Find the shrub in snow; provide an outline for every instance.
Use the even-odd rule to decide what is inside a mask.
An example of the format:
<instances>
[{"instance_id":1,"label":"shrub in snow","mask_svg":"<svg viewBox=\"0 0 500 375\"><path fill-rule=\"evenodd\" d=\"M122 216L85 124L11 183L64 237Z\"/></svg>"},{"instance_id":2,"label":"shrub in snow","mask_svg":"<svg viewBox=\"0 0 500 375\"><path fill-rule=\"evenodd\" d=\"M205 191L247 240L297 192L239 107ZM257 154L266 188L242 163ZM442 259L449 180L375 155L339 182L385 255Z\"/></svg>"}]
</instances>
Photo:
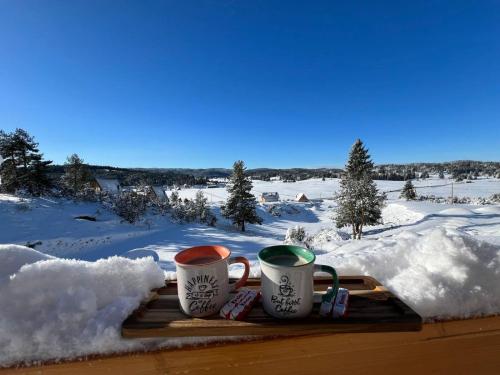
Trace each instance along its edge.
<instances>
[{"instance_id":1,"label":"shrub in snow","mask_svg":"<svg viewBox=\"0 0 500 375\"><path fill-rule=\"evenodd\" d=\"M97 193L93 187L91 187L89 183L86 183L77 191L75 197L79 200L90 202L96 202L100 200L101 198L99 194Z\"/></svg>"},{"instance_id":2,"label":"shrub in snow","mask_svg":"<svg viewBox=\"0 0 500 375\"><path fill-rule=\"evenodd\" d=\"M163 199L158 197L156 194L151 194L148 196L152 197L149 200L152 207L155 212L163 216L171 209L169 197L165 195Z\"/></svg>"},{"instance_id":3,"label":"shrub in snow","mask_svg":"<svg viewBox=\"0 0 500 375\"><path fill-rule=\"evenodd\" d=\"M308 237L304 227L300 226L296 226L296 227L288 229L283 243L290 245L294 245L304 247L310 249L311 247L310 242L312 238Z\"/></svg>"},{"instance_id":4,"label":"shrub in snow","mask_svg":"<svg viewBox=\"0 0 500 375\"><path fill-rule=\"evenodd\" d=\"M419 195L416 199L420 201L430 201L436 203L449 204L447 203L460 204L485 205L488 205L500 203L500 194L495 194L488 198L480 197L459 197L455 196L446 198L433 195Z\"/></svg>"},{"instance_id":5,"label":"shrub in snow","mask_svg":"<svg viewBox=\"0 0 500 375\"><path fill-rule=\"evenodd\" d=\"M490 200L494 203L500 203L500 193L496 193L498 194L493 194L490 198Z\"/></svg>"},{"instance_id":6,"label":"shrub in snow","mask_svg":"<svg viewBox=\"0 0 500 375\"><path fill-rule=\"evenodd\" d=\"M4 366L35 361L68 358L92 354L112 353L117 351L145 349L145 343L135 340L122 340L120 331L121 323L148 296L151 289L164 285L164 274L151 258L145 258L134 260L116 257L90 262L72 260L50 259L18 267L24 263L28 263L45 258L36 251L19 247L11 248L10 252L0 249L1 280L0 287L0 366Z\"/></svg>"},{"instance_id":7,"label":"shrub in snow","mask_svg":"<svg viewBox=\"0 0 500 375\"><path fill-rule=\"evenodd\" d=\"M348 233L339 230L333 229L323 229L313 235L308 235L304 227L300 226L296 226L296 227L288 229L285 237L284 244L288 244L293 245L304 247L310 249L321 249L325 243L336 241L343 241L351 239Z\"/></svg>"},{"instance_id":8,"label":"shrub in snow","mask_svg":"<svg viewBox=\"0 0 500 375\"><path fill-rule=\"evenodd\" d=\"M345 241L351 238L350 234L343 231L332 228L333 229L323 229L314 234L311 238L311 244L314 248L321 249L324 244L329 242L340 241Z\"/></svg>"},{"instance_id":9,"label":"shrub in snow","mask_svg":"<svg viewBox=\"0 0 500 375\"><path fill-rule=\"evenodd\" d=\"M420 196L416 197L416 200L423 201L428 201L436 203L448 203L450 199L433 195L418 195Z\"/></svg>"},{"instance_id":10,"label":"shrub in snow","mask_svg":"<svg viewBox=\"0 0 500 375\"><path fill-rule=\"evenodd\" d=\"M130 223L136 222L139 218L143 216L146 210L147 206L147 198L145 195L134 192L123 192L115 197L113 201L113 208L115 213Z\"/></svg>"},{"instance_id":11,"label":"shrub in snow","mask_svg":"<svg viewBox=\"0 0 500 375\"><path fill-rule=\"evenodd\" d=\"M176 192L173 192L170 199L171 205L171 217L178 222L196 222L205 223L213 227L216 223L216 218L208 205L208 201L202 191L198 191L194 200L188 199L181 200Z\"/></svg>"}]
</instances>

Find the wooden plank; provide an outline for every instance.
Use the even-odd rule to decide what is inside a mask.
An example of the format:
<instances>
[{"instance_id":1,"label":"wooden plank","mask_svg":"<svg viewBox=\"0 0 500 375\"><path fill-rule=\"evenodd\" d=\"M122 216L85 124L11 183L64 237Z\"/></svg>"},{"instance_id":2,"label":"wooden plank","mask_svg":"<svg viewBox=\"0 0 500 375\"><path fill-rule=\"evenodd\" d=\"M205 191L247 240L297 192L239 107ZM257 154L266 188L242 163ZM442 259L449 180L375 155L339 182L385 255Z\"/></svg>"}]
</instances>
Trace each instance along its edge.
<instances>
[{"instance_id":1,"label":"wooden plank","mask_svg":"<svg viewBox=\"0 0 500 375\"><path fill-rule=\"evenodd\" d=\"M99 358L24 368L0 370L0 374L48 374L122 374L239 374L274 374L334 373L339 374L368 373L372 375L437 373L442 374L497 374L500 367L500 317L487 318L426 324L420 332L405 332L342 334L298 337L291 339L281 339L186 348Z\"/></svg>"},{"instance_id":2,"label":"wooden plank","mask_svg":"<svg viewBox=\"0 0 500 375\"><path fill-rule=\"evenodd\" d=\"M318 312L322 294L331 283L329 278L319 278L315 283L315 303L311 315L305 319L295 320L281 320L273 318L264 312L260 303L256 305L244 322L225 320L217 316L201 319L192 319L179 311L176 282L170 282L164 287L157 290L155 299L143 305L122 324L122 335L127 338L157 337L210 336L236 336L240 335L267 336L286 336L325 333L399 331L413 331L421 329L422 321L419 315L382 286L379 282L368 276L348 276L340 278L341 286L350 289L349 315L345 319L335 320L320 317ZM260 285L260 279L249 279L248 286L257 289Z\"/></svg>"}]
</instances>

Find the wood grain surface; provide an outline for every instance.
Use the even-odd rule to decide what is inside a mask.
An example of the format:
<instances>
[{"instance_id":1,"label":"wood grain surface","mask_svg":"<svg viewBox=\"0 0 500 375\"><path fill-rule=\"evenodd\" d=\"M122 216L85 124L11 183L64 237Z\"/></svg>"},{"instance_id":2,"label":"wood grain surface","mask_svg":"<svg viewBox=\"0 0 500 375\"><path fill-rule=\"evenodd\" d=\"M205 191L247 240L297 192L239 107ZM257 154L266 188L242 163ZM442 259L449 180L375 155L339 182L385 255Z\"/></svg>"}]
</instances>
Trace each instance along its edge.
<instances>
[{"instance_id":1,"label":"wood grain surface","mask_svg":"<svg viewBox=\"0 0 500 375\"><path fill-rule=\"evenodd\" d=\"M415 332L351 333L287 338L272 340L217 345L206 347L160 351L86 360L27 368L0 370L0 374L73 374L77 375L90 374L239 374L416 374L499 374L500 364L500 317L487 318L428 324L424 324L422 331Z\"/></svg>"},{"instance_id":2,"label":"wood grain surface","mask_svg":"<svg viewBox=\"0 0 500 375\"><path fill-rule=\"evenodd\" d=\"M191 318L183 314L179 308L176 282L170 282L164 287L156 291L155 297L149 302L143 305L122 324L122 335L127 338L157 337L210 336L234 336L245 335L268 336L287 336L329 333L397 331L413 331L421 329L422 321L419 315L385 288L376 280L367 276L340 276L340 286L349 289L350 295L347 318L335 320L322 317L318 314L322 294L331 283L330 278L319 278L315 280L315 302L313 311L306 319L292 320L276 319L265 313L260 302L255 306L244 321L225 320L217 316L201 319ZM249 279L247 287L260 288L260 279Z\"/></svg>"}]
</instances>

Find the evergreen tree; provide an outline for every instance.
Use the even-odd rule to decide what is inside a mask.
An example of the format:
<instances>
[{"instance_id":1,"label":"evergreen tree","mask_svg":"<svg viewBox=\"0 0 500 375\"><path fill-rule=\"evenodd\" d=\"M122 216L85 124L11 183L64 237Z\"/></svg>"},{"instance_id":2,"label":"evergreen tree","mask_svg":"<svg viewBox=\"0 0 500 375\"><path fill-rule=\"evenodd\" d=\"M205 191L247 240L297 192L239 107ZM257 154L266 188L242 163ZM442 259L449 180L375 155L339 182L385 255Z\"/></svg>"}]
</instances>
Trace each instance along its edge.
<instances>
[{"instance_id":1,"label":"evergreen tree","mask_svg":"<svg viewBox=\"0 0 500 375\"><path fill-rule=\"evenodd\" d=\"M118 215L130 223L134 223L144 215L146 211L147 205L147 198L145 195L134 192L123 192L123 193L113 198L113 208L117 215Z\"/></svg>"},{"instance_id":2,"label":"evergreen tree","mask_svg":"<svg viewBox=\"0 0 500 375\"><path fill-rule=\"evenodd\" d=\"M7 133L0 130L0 155L7 160L1 165L2 183L3 189L10 192L15 192L16 189L22 188L26 189L32 194L40 194L50 186L50 181L47 175L48 167L52 161L43 161L43 155L39 151L37 142L24 129L17 129L12 133Z\"/></svg>"},{"instance_id":3,"label":"evergreen tree","mask_svg":"<svg viewBox=\"0 0 500 375\"><path fill-rule=\"evenodd\" d=\"M170 197L171 216L175 220L181 222L186 220L186 208L184 204L177 191L173 191Z\"/></svg>"},{"instance_id":4,"label":"evergreen tree","mask_svg":"<svg viewBox=\"0 0 500 375\"><path fill-rule=\"evenodd\" d=\"M340 183L340 190L335 198L338 205L335 217L337 227L341 228L348 225L352 227L353 238L361 239L362 230L365 225L373 225L381 223L381 209L386 198L384 194L380 195L372 178L373 168L373 164L367 151L359 138L352 147L349 155L349 159Z\"/></svg>"},{"instance_id":5,"label":"evergreen tree","mask_svg":"<svg viewBox=\"0 0 500 375\"><path fill-rule=\"evenodd\" d=\"M2 157L3 161L0 167L0 172L2 185L1 186L3 191L14 193L16 189L19 188L19 183L17 177L17 170L16 166L15 151L12 133L7 133L0 129L0 156Z\"/></svg>"},{"instance_id":6,"label":"evergreen tree","mask_svg":"<svg viewBox=\"0 0 500 375\"><path fill-rule=\"evenodd\" d=\"M183 206L184 215L182 219L187 222L192 222L196 221L198 217L197 212L197 208L194 201L186 198L184 201Z\"/></svg>"},{"instance_id":7,"label":"evergreen tree","mask_svg":"<svg viewBox=\"0 0 500 375\"><path fill-rule=\"evenodd\" d=\"M262 219L256 214L256 200L255 196L251 194L252 182L250 178L245 175L245 167L243 161L236 161L233 166L233 172L228 183L227 188L229 194L229 198L225 205L220 208L223 216L231 220L241 231L245 231L245 222L256 224L262 224Z\"/></svg>"},{"instance_id":8,"label":"evergreen tree","mask_svg":"<svg viewBox=\"0 0 500 375\"><path fill-rule=\"evenodd\" d=\"M52 183L48 176L49 165L53 162L51 161L46 161L42 160L42 154L32 155L31 165L28 171L29 174L27 179L27 183L26 187L30 193L36 195L40 195L50 187Z\"/></svg>"},{"instance_id":9,"label":"evergreen tree","mask_svg":"<svg viewBox=\"0 0 500 375\"><path fill-rule=\"evenodd\" d=\"M209 224L210 225L215 225L216 219L212 213L208 204L208 200L205 196L201 190L196 193L194 203L197 217L200 222Z\"/></svg>"},{"instance_id":10,"label":"evergreen tree","mask_svg":"<svg viewBox=\"0 0 500 375\"><path fill-rule=\"evenodd\" d=\"M179 193L178 195L177 191L173 191L169 199L171 206L176 206L179 202L180 198L179 197Z\"/></svg>"},{"instance_id":11,"label":"evergreen tree","mask_svg":"<svg viewBox=\"0 0 500 375\"><path fill-rule=\"evenodd\" d=\"M74 195L78 194L89 180L91 175L89 170L83 159L76 154L72 154L71 156L68 156L65 165L65 173L62 177L62 181L64 186Z\"/></svg>"},{"instance_id":12,"label":"evergreen tree","mask_svg":"<svg viewBox=\"0 0 500 375\"><path fill-rule=\"evenodd\" d=\"M401 193L400 198L404 198L407 200L415 200L417 195L416 196L416 191L414 185L413 185L411 180L407 180L403 188Z\"/></svg>"}]
</instances>

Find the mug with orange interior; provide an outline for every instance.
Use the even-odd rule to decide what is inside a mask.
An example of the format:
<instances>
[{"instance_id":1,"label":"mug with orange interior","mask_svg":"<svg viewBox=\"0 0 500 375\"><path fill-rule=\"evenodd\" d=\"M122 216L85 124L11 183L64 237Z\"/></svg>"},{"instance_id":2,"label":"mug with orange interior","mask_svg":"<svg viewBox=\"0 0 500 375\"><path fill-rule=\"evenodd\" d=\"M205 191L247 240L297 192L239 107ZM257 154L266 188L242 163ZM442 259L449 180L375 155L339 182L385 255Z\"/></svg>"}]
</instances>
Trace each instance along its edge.
<instances>
[{"instance_id":1,"label":"mug with orange interior","mask_svg":"<svg viewBox=\"0 0 500 375\"><path fill-rule=\"evenodd\" d=\"M177 275L178 295L182 312L193 317L202 317L211 315L217 313L227 301L229 297L229 293L239 288L245 284L249 274L250 266L248 260L242 256L234 257L230 257L231 253L226 247L215 245L208 246L198 246L186 249L176 254L175 259ZM229 283L228 266L235 263L243 263L245 268L243 276L237 282Z\"/></svg>"}]
</instances>

